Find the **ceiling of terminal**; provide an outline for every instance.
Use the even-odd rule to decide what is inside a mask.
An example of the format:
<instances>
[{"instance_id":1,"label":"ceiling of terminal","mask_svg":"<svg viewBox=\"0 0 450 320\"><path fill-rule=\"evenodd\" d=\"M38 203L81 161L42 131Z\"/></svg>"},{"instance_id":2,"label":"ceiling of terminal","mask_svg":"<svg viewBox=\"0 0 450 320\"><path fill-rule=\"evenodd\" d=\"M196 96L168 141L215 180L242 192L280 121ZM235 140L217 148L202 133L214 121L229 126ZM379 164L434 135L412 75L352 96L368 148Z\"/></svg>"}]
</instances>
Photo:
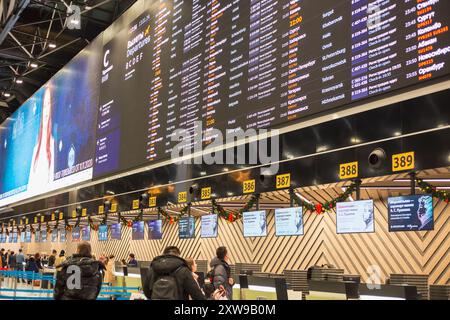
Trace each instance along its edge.
<instances>
[{"instance_id":1,"label":"ceiling of terminal","mask_svg":"<svg viewBox=\"0 0 450 320\"><path fill-rule=\"evenodd\" d=\"M91 41L104 30L137 0L5 0L1 0L0 5L0 123L11 114L40 87Z\"/></svg>"}]
</instances>

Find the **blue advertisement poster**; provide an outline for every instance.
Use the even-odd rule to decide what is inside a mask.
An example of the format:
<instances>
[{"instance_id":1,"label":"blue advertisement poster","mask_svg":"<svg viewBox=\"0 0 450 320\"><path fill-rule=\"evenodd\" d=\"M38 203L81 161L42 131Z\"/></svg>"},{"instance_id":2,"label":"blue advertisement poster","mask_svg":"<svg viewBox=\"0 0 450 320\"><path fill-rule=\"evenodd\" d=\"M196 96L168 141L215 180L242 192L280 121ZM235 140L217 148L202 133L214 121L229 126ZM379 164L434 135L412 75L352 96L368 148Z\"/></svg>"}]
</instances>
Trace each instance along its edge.
<instances>
[{"instance_id":1,"label":"blue advertisement poster","mask_svg":"<svg viewBox=\"0 0 450 320\"><path fill-rule=\"evenodd\" d=\"M263 237L267 235L267 234L266 211L256 211L252 212L244 212L243 217L244 237Z\"/></svg>"},{"instance_id":2,"label":"blue advertisement poster","mask_svg":"<svg viewBox=\"0 0 450 320\"><path fill-rule=\"evenodd\" d=\"M392 197L388 199L389 227L389 232L404 231L425 231L434 230L433 200L431 195L415 195L411 196Z\"/></svg>"},{"instance_id":3,"label":"blue advertisement poster","mask_svg":"<svg viewBox=\"0 0 450 320\"><path fill-rule=\"evenodd\" d=\"M214 238L218 236L218 218L217 214L212 214L210 215L205 215L201 217L201 237L204 238Z\"/></svg>"},{"instance_id":4,"label":"blue advertisement poster","mask_svg":"<svg viewBox=\"0 0 450 320\"><path fill-rule=\"evenodd\" d=\"M60 229L60 238L59 242L61 243L65 243L66 241L66 229Z\"/></svg>"},{"instance_id":5,"label":"blue advertisement poster","mask_svg":"<svg viewBox=\"0 0 450 320\"><path fill-rule=\"evenodd\" d=\"M46 229L42 229L41 232L41 242L45 243L46 241L47 243L47 236L48 234Z\"/></svg>"},{"instance_id":6,"label":"blue advertisement poster","mask_svg":"<svg viewBox=\"0 0 450 320\"><path fill-rule=\"evenodd\" d=\"M186 239L195 238L195 221L194 217L189 217L187 218L183 218L179 220L179 238L182 239Z\"/></svg>"},{"instance_id":7,"label":"blue advertisement poster","mask_svg":"<svg viewBox=\"0 0 450 320\"><path fill-rule=\"evenodd\" d=\"M83 241L90 241L91 234L91 230L90 226L84 226L81 231L81 237Z\"/></svg>"},{"instance_id":8,"label":"blue advertisement poster","mask_svg":"<svg viewBox=\"0 0 450 320\"><path fill-rule=\"evenodd\" d=\"M121 225L122 224L119 223L111 225L111 239L116 240L121 240Z\"/></svg>"},{"instance_id":9,"label":"blue advertisement poster","mask_svg":"<svg viewBox=\"0 0 450 320\"><path fill-rule=\"evenodd\" d=\"M51 238L51 242L54 243L58 241L58 229L53 229Z\"/></svg>"},{"instance_id":10,"label":"blue advertisement poster","mask_svg":"<svg viewBox=\"0 0 450 320\"><path fill-rule=\"evenodd\" d=\"M303 235L304 230L303 229L303 222L302 207L293 207L291 208L285 208L275 209L275 222L276 236L299 236Z\"/></svg>"},{"instance_id":11,"label":"blue advertisement poster","mask_svg":"<svg viewBox=\"0 0 450 320\"><path fill-rule=\"evenodd\" d=\"M80 240L80 227L74 227L72 230L72 242L79 242Z\"/></svg>"},{"instance_id":12,"label":"blue advertisement poster","mask_svg":"<svg viewBox=\"0 0 450 320\"><path fill-rule=\"evenodd\" d=\"M151 240L158 240L162 239L163 236L162 231L162 220L151 220L149 221L148 222L148 239Z\"/></svg>"},{"instance_id":13,"label":"blue advertisement poster","mask_svg":"<svg viewBox=\"0 0 450 320\"><path fill-rule=\"evenodd\" d=\"M101 225L99 226L98 235L98 240L101 241L107 241L108 239L108 226L106 225Z\"/></svg>"},{"instance_id":14,"label":"blue advertisement poster","mask_svg":"<svg viewBox=\"0 0 450 320\"><path fill-rule=\"evenodd\" d=\"M132 240L144 240L144 221L137 221L139 222L134 222L132 228Z\"/></svg>"},{"instance_id":15,"label":"blue advertisement poster","mask_svg":"<svg viewBox=\"0 0 450 320\"><path fill-rule=\"evenodd\" d=\"M26 230L25 235L25 242L27 243L31 243L32 234L30 230Z\"/></svg>"}]
</instances>

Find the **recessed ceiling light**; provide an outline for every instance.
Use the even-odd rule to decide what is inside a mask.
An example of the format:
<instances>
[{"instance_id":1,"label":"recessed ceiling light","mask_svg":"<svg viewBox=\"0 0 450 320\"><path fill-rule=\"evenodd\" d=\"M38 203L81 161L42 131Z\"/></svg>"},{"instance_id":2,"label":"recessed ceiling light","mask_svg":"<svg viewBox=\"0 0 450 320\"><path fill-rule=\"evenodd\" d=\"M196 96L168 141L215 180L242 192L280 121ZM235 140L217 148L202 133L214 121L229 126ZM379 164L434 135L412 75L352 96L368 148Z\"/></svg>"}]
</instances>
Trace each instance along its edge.
<instances>
[{"instance_id":1,"label":"recessed ceiling light","mask_svg":"<svg viewBox=\"0 0 450 320\"><path fill-rule=\"evenodd\" d=\"M49 43L48 47L49 45L49 48L55 49L53 48L56 48L56 44L54 43Z\"/></svg>"},{"instance_id":2,"label":"recessed ceiling light","mask_svg":"<svg viewBox=\"0 0 450 320\"><path fill-rule=\"evenodd\" d=\"M17 79L16 78L15 83L20 84L24 83L23 82L23 80L21 79Z\"/></svg>"},{"instance_id":3,"label":"recessed ceiling light","mask_svg":"<svg viewBox=\"0 0 450 320\"><path fill-rule=\"evenodd\" d=\"M33 62L31 64L30 62L30 67L35 68L39 67L38 66L38 64Z\"/></svg>"},{"instance_id":4,"label":"recessed ceiling light","mask_svg":"<svg viewBox=\"0 0 450 320\"><path fill-rule=\"evenodd\" d=\"M6 91L3 95L8 98L9 96L10 98L11 94L7 92Z\"/></svg>"}]
</instances>

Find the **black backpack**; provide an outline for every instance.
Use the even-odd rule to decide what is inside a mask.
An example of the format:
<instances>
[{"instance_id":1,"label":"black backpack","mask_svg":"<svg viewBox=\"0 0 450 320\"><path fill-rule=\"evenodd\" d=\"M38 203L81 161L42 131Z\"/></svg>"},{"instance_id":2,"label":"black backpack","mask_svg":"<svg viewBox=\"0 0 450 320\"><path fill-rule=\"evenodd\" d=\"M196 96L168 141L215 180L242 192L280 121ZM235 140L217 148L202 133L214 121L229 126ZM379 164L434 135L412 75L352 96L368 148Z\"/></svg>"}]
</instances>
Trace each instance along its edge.
<instances>
[{"instance_id":1,"label":"black backpack","mask_svg":"<svg viewBox=\"0 0 450 320\"><path fill-rule=\"evenodd\" d=\"M152 291L151 300L180 300L181 298L180 293L180 289L177 280L175 276L178 271L184 267L181 266L171 273L167 275L159 275L155 281L152 286Z\"/></svg>"}]
</instances>

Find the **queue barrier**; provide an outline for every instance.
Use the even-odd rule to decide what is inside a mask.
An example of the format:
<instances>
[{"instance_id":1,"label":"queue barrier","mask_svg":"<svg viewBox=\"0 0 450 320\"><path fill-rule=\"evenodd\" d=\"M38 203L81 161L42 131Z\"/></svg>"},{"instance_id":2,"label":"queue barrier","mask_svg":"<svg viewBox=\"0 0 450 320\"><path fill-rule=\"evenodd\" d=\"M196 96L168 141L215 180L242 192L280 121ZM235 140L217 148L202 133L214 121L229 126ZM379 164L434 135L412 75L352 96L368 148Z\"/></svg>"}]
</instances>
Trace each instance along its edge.
<instances>
[{"instance_id":1,"label":"queue barrier","mask_svg":"<svg viewBox=\"0 0 450 320\"><path fill-rule=\"evenodd\" d=\"M0 282L0 299L5 300L54 300L53 295L53 290L49 289L35 289L34 286L28 289L17 288L17 280L33 281L31 282L38 281L42 282L45 281L54 285L56 281L54 275L46 275L30 271L10 270L0 270L0 277L5 278ZM102 287L97 300L111 300L122 301L129 300L133 292L138 292L142 289L138 287L129 287L109 286L102 282ZM12 280L12 288L2 288L1 283L6 279ZM7 294L11 292L11 296ZM25 294L32 294L30 295L23 295Z\"/></svg>"}]
</instances>

